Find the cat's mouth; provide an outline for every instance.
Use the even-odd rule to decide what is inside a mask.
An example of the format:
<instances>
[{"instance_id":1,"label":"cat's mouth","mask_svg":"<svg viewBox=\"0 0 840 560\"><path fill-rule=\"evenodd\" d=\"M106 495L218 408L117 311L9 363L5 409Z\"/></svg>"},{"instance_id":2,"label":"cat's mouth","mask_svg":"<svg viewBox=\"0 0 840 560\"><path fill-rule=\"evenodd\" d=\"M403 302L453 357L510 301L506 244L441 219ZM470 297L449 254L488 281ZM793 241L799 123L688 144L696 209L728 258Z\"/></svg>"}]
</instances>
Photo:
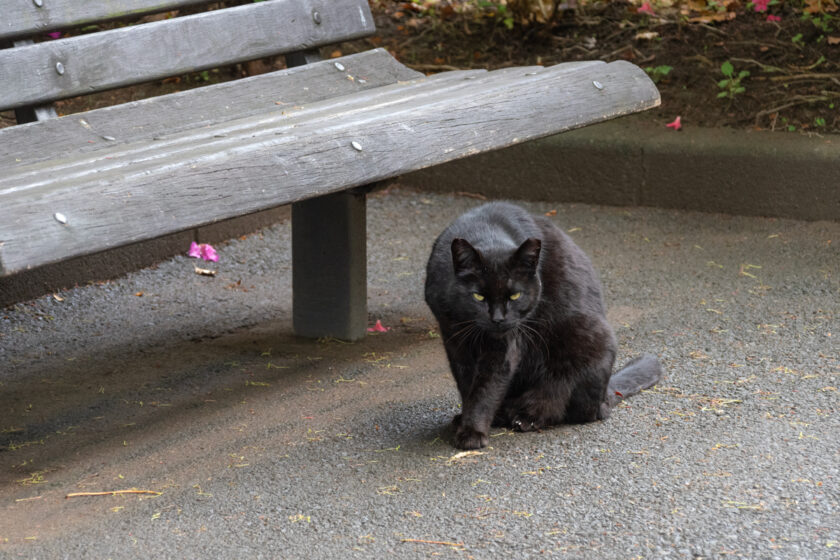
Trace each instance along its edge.
<instances>
[{"instance_id":1,"label":"cat's mouth","mask_svg":"<svg viewBox=\"0 0 840 560\"><path fill-rule=\"evenodd\" d=\"M485 330L491 336L495 337L500 338L511 332L514 328L516 324L507 322L501 323L494 323L489 324Z\"/></svg>"}]
</instances>

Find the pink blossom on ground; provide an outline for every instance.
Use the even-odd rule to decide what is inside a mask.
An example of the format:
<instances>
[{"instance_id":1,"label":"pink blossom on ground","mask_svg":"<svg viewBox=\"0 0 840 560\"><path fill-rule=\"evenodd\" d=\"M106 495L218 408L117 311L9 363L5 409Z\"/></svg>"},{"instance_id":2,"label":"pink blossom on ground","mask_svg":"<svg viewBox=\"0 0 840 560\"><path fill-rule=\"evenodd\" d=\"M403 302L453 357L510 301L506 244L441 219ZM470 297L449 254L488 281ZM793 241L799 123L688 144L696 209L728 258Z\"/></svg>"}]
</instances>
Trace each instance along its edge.
<instances>
[{"instance_id":1,"label":"pink blossom on ground","mask_svg":"<svg viewBox=\"0 0 840 560\"><path fill-rule=\"evenodd\" d=\"M680 130L682 126L681 123L681 117L677 116L675 120L670 123L666 124L666 127L671 128L675 130Z\"/></svg>"},{"instance_id":2,"label":"pink blossom on ground","mask_svg":"<svg viewBox=\"0 0 840 560\"><path fill-rule=\"evenodd\" d=\"M386 332L390 330L390 328L388 327L384 327L381 322L381 320L377 320L374 326L366 329L369 332Z\"/></svg>"},{"instance_id":3,"label":"pink blossom on ground","mask_svg":"<svg viewBox=\"0 0 840 560\"><path fill-rule=\"evenodd\" d=\"M54 32L50 32L46 34L53 39L57 39L61 38L62 34L62 32L58 31Z\"/></svg>"},{"instance_id":4,"label":"pink blossom on ground","mask_svg":"<svg viewBox=\"0 0 840 560\"><path fill-rule=\"evenodd\" d=\"M195 242L192 242L187 255L194 258L200 258L207 261L218 262L219 257L215 249L210 244L199 244Z\"/></svg>"},{"instance_id":5,"label":"pink blossom on ground","mask_svg":"<svg viewBox=\"0 0 840 560\"><path fill-rule=\"evenodd\" d=\"M637 10L638 13L641 13L652 16L655 15L655 14L651 6L650 2L643 2L643 4Z\"/></svg>"},{"instance_id":6,"label":"pink blossom on ground","mask_svg":"<svg viewBox=\"0 0 840 560\"><path fill-rule=\"evenodd\" d=\"M189 249L188 254L188 256L195 258L200 258L201 254L200 251L200 247L198 243L194 242L192 242Z\"/></svg>"},{"instance_id":7,"label":"pink blossom on ground","mask_svg":"<svg viewBox=\"0 0 840 560\"><path fill-rule=\"evenodd\" d=\"M202 248L201 256L205 261L219 262L219 257L215 249L211 245L207 244L201 244L201 250Z\"/></svg>"},{"instance_id":8,"label":"pink blossom on ground","mask_svg":"<svg viewBox=\"0 0 840 560\"><path fill-rule=\"evenodd\" d=\"M759 12L765 12L767 11L770 0L752 0L754 7L754 11Z\"/></svg>"},{"instance_id":9,"label":"pink blossom on ground","mask_svg":"<svg viewBox=\"0 0 840 560\"><path fill-rule=\"evenodd\" d=\"M779 16L772 15L768 15L766 19L766 21L771 22L779 22L781 21L781 17Z\"/></svg>"}]
</instances>

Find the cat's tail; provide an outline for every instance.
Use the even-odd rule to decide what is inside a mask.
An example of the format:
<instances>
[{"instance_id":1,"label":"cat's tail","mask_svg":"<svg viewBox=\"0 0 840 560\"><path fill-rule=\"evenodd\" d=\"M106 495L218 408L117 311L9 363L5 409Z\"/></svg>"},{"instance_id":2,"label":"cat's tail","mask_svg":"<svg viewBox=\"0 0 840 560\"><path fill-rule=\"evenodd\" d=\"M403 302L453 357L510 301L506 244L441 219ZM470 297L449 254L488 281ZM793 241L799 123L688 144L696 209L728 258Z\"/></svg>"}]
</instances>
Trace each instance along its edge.
<instances>
[{"instance_id":1,"label":"cat's tail","mask_svg":"<svg viewBox=\"0 0 840 560\"><path fill-rule=\"evenodd\" d=\"M661 380L663 373L661 365L657 358L650 354L645 354L632 360L611 376L608 386L607 397L610 407L614 406L623 399L629 397L653 386Z\"/></svg>"}]
</instances>

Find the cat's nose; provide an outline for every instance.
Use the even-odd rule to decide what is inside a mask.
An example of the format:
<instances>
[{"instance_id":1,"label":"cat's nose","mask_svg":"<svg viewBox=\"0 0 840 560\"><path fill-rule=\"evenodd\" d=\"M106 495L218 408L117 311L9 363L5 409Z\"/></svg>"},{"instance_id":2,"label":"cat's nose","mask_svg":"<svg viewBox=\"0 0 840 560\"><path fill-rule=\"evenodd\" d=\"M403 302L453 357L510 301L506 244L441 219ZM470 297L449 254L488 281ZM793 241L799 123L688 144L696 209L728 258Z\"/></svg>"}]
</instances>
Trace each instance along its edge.
<instances>
[{"instance_id":1,"label":"cat's nose","mask_svg":"<svg viewBox=\"0 0 840 560\"><path fill-rule=\"evenodd\" d=\"M491 321L495 324L501 324L504 320L504 311L501 307L496 307L491 310Z\"/></svg>"}]
</instances>

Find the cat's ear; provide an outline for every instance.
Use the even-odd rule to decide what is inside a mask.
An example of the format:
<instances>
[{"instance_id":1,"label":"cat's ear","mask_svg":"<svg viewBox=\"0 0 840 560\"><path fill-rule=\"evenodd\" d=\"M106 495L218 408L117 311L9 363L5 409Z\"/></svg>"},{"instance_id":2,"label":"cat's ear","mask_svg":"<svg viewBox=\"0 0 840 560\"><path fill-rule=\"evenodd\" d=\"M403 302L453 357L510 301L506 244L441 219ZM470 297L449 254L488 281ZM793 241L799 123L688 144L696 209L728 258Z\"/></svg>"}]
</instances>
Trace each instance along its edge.
<instances>
[{"instance_id":1,"label":"cat's ear","mask_svg":"<svg viewBox=\"0 0 840 560\"><path fill-rule=\"evenodd\" d=\"M477 274L481 268L481 255L467 240L460 238L456 238L452 240L451 249L454 268L456 276L461 276L467 274Z\"/></svg>"},{"instance_id":2,"label":"cat's ear","mask_svg":"<svg viewBox=\"0 0 840 560\"><path fill-rule=\"evenodd\" d=\"M530 274L535 274L537 267L541 249L541 240L536 238L529 238L524 241L516 251L510 261L511 268L522 270Z\"/></svg>"}]
</instances>

